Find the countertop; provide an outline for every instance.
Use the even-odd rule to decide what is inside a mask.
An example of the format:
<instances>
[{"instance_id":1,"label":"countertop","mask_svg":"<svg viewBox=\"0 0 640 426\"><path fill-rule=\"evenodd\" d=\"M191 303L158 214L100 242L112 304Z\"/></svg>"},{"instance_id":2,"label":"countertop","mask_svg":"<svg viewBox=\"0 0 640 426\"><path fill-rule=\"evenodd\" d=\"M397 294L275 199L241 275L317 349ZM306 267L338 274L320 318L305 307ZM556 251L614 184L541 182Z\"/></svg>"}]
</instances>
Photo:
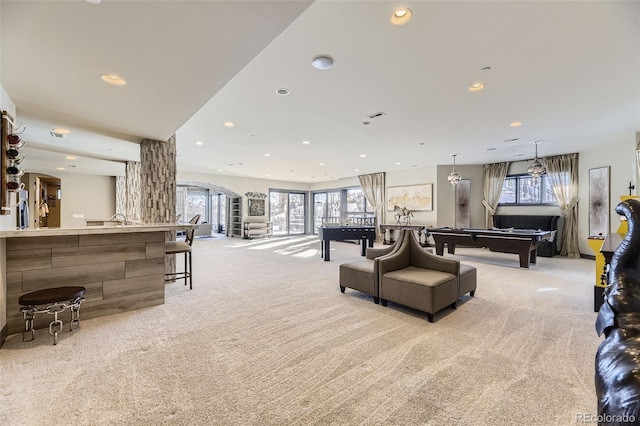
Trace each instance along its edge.
<instances>
[{"instance_id":1,"label":"countertop","mask_svg":"<svg viewBox=\"0 0 640 426\"><path fill-rule=\"evenodd\" d=\"M187 229L196 226L189 224L137 224L133 225L96 226L73 228L49 228L29 229L0 231L0 238L29 237L55 236L76 235L107 234L129 233L138 232L149 232L166 231Z\"/></svg>"}]
</instances>

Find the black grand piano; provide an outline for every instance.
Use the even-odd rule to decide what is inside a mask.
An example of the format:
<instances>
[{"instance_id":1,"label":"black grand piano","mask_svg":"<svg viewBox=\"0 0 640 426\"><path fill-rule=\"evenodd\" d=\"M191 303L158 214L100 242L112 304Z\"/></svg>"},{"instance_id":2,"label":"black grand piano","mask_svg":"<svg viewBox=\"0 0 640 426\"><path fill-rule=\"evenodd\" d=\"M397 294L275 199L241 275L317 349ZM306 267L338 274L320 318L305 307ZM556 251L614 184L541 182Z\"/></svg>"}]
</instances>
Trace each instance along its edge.
<instances>
[{"instance_id":1,"label":"black grand piano","mask_svg":"<svg viewBox=\"0 0 640 426\"><path fill-rule=\"evenodd\" d=\"M330 241L342 241L353 240L360 241L361 247L361 255L365 256L367 246L372 248L376 237L375 234L375 226L366 226L350 225L348 226L322 226L318 228L318 235L321 242L321 256L326 261L330 261Z\"/></svg>"}]
</instances>

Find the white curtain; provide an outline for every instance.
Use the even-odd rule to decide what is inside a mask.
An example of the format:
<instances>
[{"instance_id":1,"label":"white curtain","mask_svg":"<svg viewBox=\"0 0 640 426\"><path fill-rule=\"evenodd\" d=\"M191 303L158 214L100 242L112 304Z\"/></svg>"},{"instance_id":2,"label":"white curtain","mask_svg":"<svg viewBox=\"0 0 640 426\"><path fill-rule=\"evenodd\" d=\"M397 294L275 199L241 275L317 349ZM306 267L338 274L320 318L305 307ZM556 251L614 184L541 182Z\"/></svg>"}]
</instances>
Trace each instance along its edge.
<instances>
[{"instance_id":1,"label":"white curtain","mask_svg":"<svg viewBox=\"0 0 640 426\"><path fill-rule=\"evenodd\" d=\"M566 256L574 258L580 257L579 247L578 230L578 153L548 157L542 159L547 169L547 180L551 184L554 194L563 213L564 221L560 254Z\"/></svg>"},{"instance_id":2,"label":"white curtain","mask_svg":"<svg viewBox=\"0 0 640 426\"><path fill-rule=\"evenodd\" d=\"M485 227L490 230L493 226L493 216L496 212L503 186L508 170L510 162L485 164L483 168L483 194L484 198L482 202L485 209Z\"/></svg>"},{"instance_id":3,"label":"white curtain","mask_svg":"<svg viewBox=\"0 0 640 426\"><path fill-rule=\"evenodd\" d=\"M385 173L383 172L365 175L359 175L358 177L366 199L369 204L373 207L375 214L375 220L376 224L385 224ZM377 242L382 242L383 236L379 230L378 225L375 228Z\"/></svg>"}]
</instances>

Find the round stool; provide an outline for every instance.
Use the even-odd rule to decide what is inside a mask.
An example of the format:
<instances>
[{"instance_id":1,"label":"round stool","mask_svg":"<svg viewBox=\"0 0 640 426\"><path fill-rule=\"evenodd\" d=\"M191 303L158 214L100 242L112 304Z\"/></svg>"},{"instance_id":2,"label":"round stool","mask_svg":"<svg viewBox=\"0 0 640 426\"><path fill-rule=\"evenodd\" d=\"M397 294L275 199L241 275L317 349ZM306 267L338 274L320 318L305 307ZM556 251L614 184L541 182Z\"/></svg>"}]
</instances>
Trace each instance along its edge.
<instances>
[{"instance_id":1,"label":"round stool","mask_svg":"<svg viewBox=\"0 0 640 426\"><path fill-rule=\"evenodd\" d=\"M85 287L77 286L71 286L69 287L58 287L45 289L25 294L19 297L18 301L20 305L24 305L21 309L25 323L25 329L23 332L23 341L32 341L35 337L35 331L33 327L35 315L39 313L44 313L53 314L54 318L49 327L49 333L54 336L54 346L58 341L58 333L62 330L63 322L58 319L58 313L63 312L66 308L70 308L71 314L70 331L76 331L79 327L79 310L86 291ZM59 327L56 331L52 330L55 324ZM27 338L29 331L31 336Z\"/></svg>"}]
</instances>

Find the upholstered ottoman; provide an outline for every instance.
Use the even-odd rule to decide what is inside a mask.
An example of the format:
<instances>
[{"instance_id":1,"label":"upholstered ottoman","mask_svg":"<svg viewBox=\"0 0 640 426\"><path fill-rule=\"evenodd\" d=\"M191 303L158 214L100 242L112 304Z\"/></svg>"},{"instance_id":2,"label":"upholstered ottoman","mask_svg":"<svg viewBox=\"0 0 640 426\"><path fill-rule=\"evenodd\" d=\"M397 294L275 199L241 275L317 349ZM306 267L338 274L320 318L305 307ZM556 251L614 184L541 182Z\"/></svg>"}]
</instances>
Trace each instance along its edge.
<instances>
[{"instance_id":1,"label":"upholstered ottoman","mask_svg":"<svg viewBox=\"0 0 640 426\"><path fill-rule=\"evenodd\" d=\"M477 271L475 267L466 264L460 263L460 269L459 284L458 295L459 297L468 293L469 293L472 298L474 296L477 284Z\"/></svg>"},{"instance_id":2,"label":"upholstered ottoman","mask_svg":"<svg viewBox=\"0 0 640 426\"><path fill-rule=\"evenodd\" d=\"M410 266L385 273L380 277L380 297L382 305L386 306L389 300L427 313L428 322L433 322L433 314L448 306L455 310L458 297L458 277L454 274L440 271Z\"/></svg>"},{"instance_id":3,"label":"upholstered ottoman","mask_svg":"<svg viewBox=\"0 0 640 426\"><path fill-rule=\"evenodd\" d=\"M374 274L375 267L373 259L365 259L357 261L341 264L339 270L339 279L341 292L344 293L346 287L371 295L375 303L379 304L377 281Z\"/></svg>"}]
</instances>

